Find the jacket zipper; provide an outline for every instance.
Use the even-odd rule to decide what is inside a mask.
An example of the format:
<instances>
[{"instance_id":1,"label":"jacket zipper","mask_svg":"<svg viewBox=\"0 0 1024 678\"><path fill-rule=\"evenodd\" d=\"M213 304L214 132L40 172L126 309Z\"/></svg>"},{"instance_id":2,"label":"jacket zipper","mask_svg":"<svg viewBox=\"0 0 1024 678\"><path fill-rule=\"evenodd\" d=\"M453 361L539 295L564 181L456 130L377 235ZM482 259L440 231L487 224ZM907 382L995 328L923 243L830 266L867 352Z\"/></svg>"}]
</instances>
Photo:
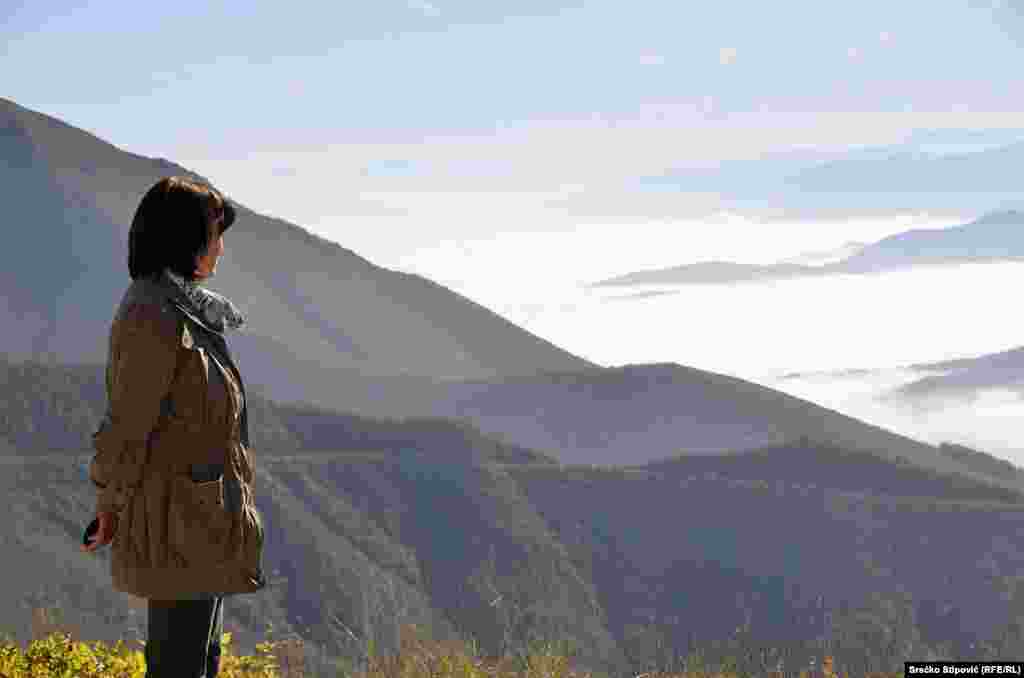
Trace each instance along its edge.
<instances>
[{"instance_id":1,"label":"jacket zipper","mask_svg":"<svg viewBox=\"0 0 1024 678\"><path fill-rule=\"evenodd\" d=\"M206 347L200 346L202 350L201 358L204 363L202 403L200 421L201 431L207 431L209 427L210 419L208 411L210 405L209 400L210 377L209 372L210 369L216 369L215 366L211 365L212 355Z\"/></svg>"}]
</instances>

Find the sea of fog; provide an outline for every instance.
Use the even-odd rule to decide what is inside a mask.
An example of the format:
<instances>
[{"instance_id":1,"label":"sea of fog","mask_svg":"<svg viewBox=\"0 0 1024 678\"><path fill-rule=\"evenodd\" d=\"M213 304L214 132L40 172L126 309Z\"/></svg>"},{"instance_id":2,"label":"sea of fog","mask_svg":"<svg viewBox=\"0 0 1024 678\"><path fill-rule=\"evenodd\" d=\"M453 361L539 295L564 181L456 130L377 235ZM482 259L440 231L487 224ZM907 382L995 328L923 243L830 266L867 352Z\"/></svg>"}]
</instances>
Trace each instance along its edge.
<instances>
[{"instance_id":1,"label":"sea of fog","mask_svg":"<svg viewBox=\"0 0 1024 678\"><path fill-rule=\"evenodd\" d=\"M853 275L729 285L644 286L585 289L587 283L631 272L712 260L768 264L806 252L833 250L850 241L870 242L910 228L940 228L957 224L920 217L830 224L768 224L728 216L711 222L580 226L574 230L549 233L505 232L470 240L442 241L377 264L421 274L488 308L525 329L577 355L604 366L670 361L757 382L931 444L946 441L969 445L1024 466L1024 403L1010 392L990 391L974 402L934 409L899 408L876 401L876 395L925 375L905 369L908 364L982 355L1024 345L1024 314L1017 312L1017 295L1024 278L1024 263L973 264L871 275Z\"/></svg>"}]
</instances>

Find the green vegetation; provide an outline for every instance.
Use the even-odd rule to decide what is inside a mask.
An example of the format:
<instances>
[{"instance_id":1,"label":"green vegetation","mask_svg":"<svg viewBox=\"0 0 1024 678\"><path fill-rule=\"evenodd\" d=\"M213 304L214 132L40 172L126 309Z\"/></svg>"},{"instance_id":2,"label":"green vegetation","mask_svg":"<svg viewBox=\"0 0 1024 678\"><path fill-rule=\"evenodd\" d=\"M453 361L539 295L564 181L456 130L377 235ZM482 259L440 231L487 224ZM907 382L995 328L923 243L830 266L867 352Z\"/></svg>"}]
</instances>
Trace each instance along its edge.
<instances>
[{"instance_id":1,"label":"green vegetation","mask_svg":"<svg viewBox=\"0 0 1024 678\"><path fill-rule=\"evenodd\" d=\"M44 608L36 608L33 615L33 639L24 648L13 642L9 636L0 643L0 678L142 678L145 674L144 642L138 639L126 644L121 640L111 646L99 641L91 642L74 639L73 634L51 621L49 612ZM292 678L304 675L301 664L302 649L300 643L258 643L256 656L236 656L231 653L231 633L223 633L222 638L222 662L219 674L220 678ZM284 667L290 672L281 672Z\"/></svg>"},{"instance_id":2,"label":"green vegetation","mask_svg":"<svg viewBox=\"0 0 1024 678\"><path fill-rule=\"evenodd\" d=\"M337 676L351 678L594 678L592 673L579 671L572 666L572 653L568 648L550 644L534 645L528 652L500 658L479 657L475 645L456 641L425 642L415 625L403 625L400 653L393 655L375 656L372 641L367 649L368 659L366 671L358 671L343 663L338 664ZM130 644L119 641L112 646L99 642L91 643L73 638L73 634L51 621L46 608L37 608L33 616L33 639L24 647L0 638L0 678L141 678L145 675L144 642L137 639ZM222 634L222 660L218 678L300 678L307 675L303 663L303 644L301 640L258 643L256 656L239 656L231 653L231 633ZM739 678L750 674L737 668L736 657L730 657L712 668L701 652L696 652L685 658L681 671L655 670L641 674L642 678ZM805 668L794 674L772 671L762 674L772 678L794 675L800 677L847 678L850 674L836 670L831 657L826 656L819 670ZM869 673L864 678L891 678L899 674Z\"/></svg>"}]
</instances>

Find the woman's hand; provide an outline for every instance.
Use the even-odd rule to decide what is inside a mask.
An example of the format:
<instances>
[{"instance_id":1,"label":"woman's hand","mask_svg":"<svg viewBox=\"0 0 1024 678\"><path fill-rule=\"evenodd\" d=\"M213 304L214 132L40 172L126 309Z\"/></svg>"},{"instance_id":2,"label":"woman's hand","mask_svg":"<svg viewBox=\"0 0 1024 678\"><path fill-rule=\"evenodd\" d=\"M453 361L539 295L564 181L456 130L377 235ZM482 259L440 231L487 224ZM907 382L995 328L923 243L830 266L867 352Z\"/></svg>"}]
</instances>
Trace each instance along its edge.
<instances>
[{"instance_id":1,"label":"woman's hand","mask_svg":"<svg viewBox=\"0 0 1024 678\"><path fill-rule=\"evenodd\" d=\"M112 541L117 529L117 513L111 512L97 512L98 529L96 534L89 538L89 544L83 544L80 550L90 552L94 551L99 547L107 544Z\"/></svg>"}]
</instances>

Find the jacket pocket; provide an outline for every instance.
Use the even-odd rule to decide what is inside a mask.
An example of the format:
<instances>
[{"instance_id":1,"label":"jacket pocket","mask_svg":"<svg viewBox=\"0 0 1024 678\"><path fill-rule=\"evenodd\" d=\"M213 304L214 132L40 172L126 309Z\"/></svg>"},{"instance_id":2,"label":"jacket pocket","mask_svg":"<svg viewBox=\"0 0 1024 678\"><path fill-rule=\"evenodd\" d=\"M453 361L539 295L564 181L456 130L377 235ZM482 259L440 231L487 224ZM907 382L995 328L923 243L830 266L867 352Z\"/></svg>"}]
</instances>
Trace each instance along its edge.
<instances>
[{"instance_id":1,"label":"jacket pocket","mask_svg":"<svg viewBox=\"0 0 1024 678\"><path fill-rule=\"evenodd\" d=\"M179 556L176 561L186 567L194 567L221 563L227 560L230 539L231 517L224 505L224 478L198 482L192 480L186 475L176 475L172 491L169 514L169 548Z\"/></svg>"}]
</instances>

